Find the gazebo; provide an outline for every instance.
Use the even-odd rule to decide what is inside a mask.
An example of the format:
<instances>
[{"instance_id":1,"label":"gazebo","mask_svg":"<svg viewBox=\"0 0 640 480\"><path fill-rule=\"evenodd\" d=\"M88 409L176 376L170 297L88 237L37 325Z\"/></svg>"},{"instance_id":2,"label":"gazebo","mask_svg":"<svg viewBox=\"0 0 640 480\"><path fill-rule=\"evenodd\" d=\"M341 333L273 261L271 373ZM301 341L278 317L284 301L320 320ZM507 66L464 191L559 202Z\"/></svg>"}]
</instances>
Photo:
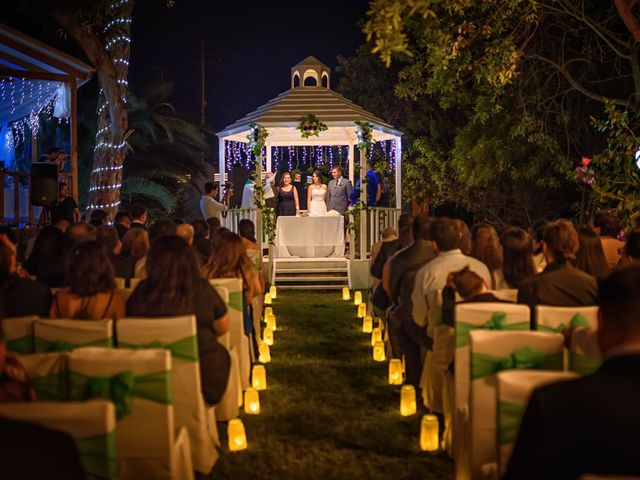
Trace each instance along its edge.
<instances>
[{"instance_id":1,"label":"gazebo","mask_svg":"<svg viewBox=\"0 0 640 480\"><path fill-rule=\"evenodd\" d=\"M322 149L339 147L341 152L346 148L347 176L356 185L355 166L357 159L357 128L355 122L366 122L372 126L373 141L391 144L389 166L395 173L395 209L368 209L367 222L361 222L360 257L364 259L373 243L378 240L382 229L387 226L396 226L402 202L402 186L401 139L402 133L386 122L331 89L331 70L315 57L309 56L291 68L291 88L217 133L219 140L219 178L224 179L230 164L230 144L241 144L245 146L245 153L250 159L250 153L246 152L247 136L253 123L268 129L268 135L264 151L264 168L268 171L278 170L279 165L274 164L274 154L278 148L307 147ZM299 129L301 118L314 114L327 128L316 136L303 138ZM366 168L361 170L362 176Z\"/></svg>"}]
</instances>

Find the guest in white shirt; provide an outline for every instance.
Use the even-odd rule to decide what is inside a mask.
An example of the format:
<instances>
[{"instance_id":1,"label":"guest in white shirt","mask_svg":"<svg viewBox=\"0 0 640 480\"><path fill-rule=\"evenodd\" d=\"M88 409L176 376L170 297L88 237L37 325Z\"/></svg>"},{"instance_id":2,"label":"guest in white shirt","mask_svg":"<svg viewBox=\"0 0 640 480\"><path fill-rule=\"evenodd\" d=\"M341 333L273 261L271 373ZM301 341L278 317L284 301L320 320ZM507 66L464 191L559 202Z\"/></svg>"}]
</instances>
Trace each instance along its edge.
<instances>
[{"instance_id":1,"label":"guest in white shirt","mask_svg":"<svg viewBox=\"0 0 640 480\"><path fill-rule=\"evenodd\" d=\"M222 213L227 211L230 199L233 194L233 189L227 189L220 203L214 199L218 196L219 190L219 186L211 182L207 182L204 186L205 194L203 194L200 200L200 209L205 220L215 217L222 221Z\"/></svg>"}]
</instances>

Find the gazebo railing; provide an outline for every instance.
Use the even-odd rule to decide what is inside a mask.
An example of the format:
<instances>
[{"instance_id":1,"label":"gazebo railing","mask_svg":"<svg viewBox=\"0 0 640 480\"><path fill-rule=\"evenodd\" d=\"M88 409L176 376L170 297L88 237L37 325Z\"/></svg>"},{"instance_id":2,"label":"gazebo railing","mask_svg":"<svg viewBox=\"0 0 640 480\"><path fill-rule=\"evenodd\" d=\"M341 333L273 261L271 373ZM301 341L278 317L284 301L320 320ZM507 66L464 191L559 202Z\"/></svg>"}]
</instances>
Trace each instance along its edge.
<instances>
[{"instance_id":1,"label":"gazebo railing","mask_svg":"<svg viewBox=\"0 0 640 480\"><path fill-rule=\"evenodd\" d=\"M235 233L239 233L238 224L240 220L247 219L251 220L255 227L257 216L257 208L231 208L226 212L226 216L223 219L222 225ZM268 248L268 244L266 234L267 233L263 231L260 239L262 248ZM255 235L259 235L257 231Z\"/></svg>"}]
</instances>

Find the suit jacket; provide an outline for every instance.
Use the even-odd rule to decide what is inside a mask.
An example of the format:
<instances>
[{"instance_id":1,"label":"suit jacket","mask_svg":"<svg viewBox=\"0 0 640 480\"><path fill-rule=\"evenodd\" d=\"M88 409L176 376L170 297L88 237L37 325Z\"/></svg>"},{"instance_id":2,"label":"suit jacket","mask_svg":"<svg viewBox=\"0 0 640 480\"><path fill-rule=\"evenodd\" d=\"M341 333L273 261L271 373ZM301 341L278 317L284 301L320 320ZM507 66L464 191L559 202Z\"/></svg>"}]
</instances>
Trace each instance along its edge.
<instances>
[{"instance_id":1,"label":"suit jacket","mask_svg":"<svg viewBox=\"0 0 640 480\"><path fill-rule=\"evenodd\" d=\"M351 181L343 177L339 178L339 185L336 185L336 180L333 179L329 180L327 198L327 211L334 210L343 213L347 210L350 204L350 196L353 189Z\"/></svg>"},{"instance_id":2,"label":"suit jacket","mask_svg":"<svg viewBox=\"0 0 640 480\"><path fill-rule=\"evenodd\" d=\"M126 257L109 252L108 256L111 261L114 268L116 277L120 277L124 278L128 287L130 279L134 276L135 264L136 262L132 258Z\"/></svg>"},{"instance_id":3,"label":"suit jacket","mask_svg":"<svg viewBox=\"0 0 640 480\"><path fill-rule=\"evenodd\" d=\"M548 385L535 390L526 409L512 456L504 480L552 479L576 479L583 473L640 475L640 416L637 409L640 404L640 354L611 357L595 373L575 380Z\"/></svg>"}]
</instances>

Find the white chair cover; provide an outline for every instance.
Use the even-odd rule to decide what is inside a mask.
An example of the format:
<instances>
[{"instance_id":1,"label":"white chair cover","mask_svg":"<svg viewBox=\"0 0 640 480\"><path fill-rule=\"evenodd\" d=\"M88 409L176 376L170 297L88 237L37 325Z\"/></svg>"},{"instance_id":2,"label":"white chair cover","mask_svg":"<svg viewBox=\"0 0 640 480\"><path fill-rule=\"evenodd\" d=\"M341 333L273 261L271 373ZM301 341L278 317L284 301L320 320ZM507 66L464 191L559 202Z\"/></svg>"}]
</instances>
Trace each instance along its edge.
<instances>
[{"instance_id":1,"label":"white chair cover","mask_svg":"<svg viewBox=\"0 0 640 480\"><path fill-rule=\"evenodd\" d=\"M600 366L603 360L599 345L597 341L597 331L591 328L584 328L578 327L573 330L570 341L569 364L569 368L571 371L581 375L587 375L596 371Z\"/></svg>"},{"instance_id":2,"label":"white chair cover","mask_svg":"<svg viewBox=\"0 0 640 480\"><path fill-rule=\"evenodd\" d=\"M100 400L94 400L86 402L44 402L0 404L0 416L8 418L37 424L48 428L65 432L74 438L79 453L80 459L87 476L112 479L117 478L116 421L114 405L110 401Z\"/></svg>"},{"instance_id":3,"label":"white chair cover","mask_svg":"<svg viewBox=\"0 0 640 480\"><path fill-rule=\"evenodd\" d=\"M231 362L230 374L226 389L220 402L215 406L216 410L216 416L218 421L228 421L238 417L243 401L243 393L240 380L240 369L236 347L232 347L229 351Z\"/></svg>"},{"instance_id":4,"label":"white chair cover","mask_svg":"<svg viewBox=\"0 0 640 480\"><path fill-rule=\"evenodd\" d=\"M4 319L0 324L2 331L2 336L5 341L8 350L20 354L25 354L34 353L33 334L34 322L39 318L36 316L28 316L26 317L13 317Z\"/></svg>"},{"instance_id":5,"label":"white chair cover","mask_svg":"<svg viewBox=\"0 0 640 480\"><path fill-rule=\"evenodd\" d=\"M69 351L75 348L85 346L113 347L113 321L109 319L105 320L64 320L60 319L50 320L38 319L34 325L34 341L36 353L41 353L55 351Z\"/></svg>"},{"instance_id":6,"label":"white chair cover","mask_svg":"<svg viewBox=\"0 0 640 480\"><path fill-rule=\"evenodd\" d=\"M491 293L498 299L510 302L517 303L518 289L498 289L496 290L490 290L489 293Z\"/></svg>"},{"instance_id":7,"label":"white chair cover","mask_svg":"<svg viewBox=\"0 0 640 480\"><path fill-rule=\"evenodd\" d=\"M18 355L18 358L27 373L36 393L36 400L41 401L67 401L66 365L66 358L64 354L59 352L34 354Z\"/></svg>"},{"instance_id":8,"label":"white chair cover","mask_svg":"<svg viewBox=\"0 0 640 480\"><path fill-rule=\"evenodd\" d=\"M134 395L130 401L131 413L125 412L117 421L118 435L119 479L123 480L148 478L159 479L172 479L193 478L193 473L187 477L177 474L183 470L183 462L191 463L191 459L182 457L188 449L183 436L177 435L180 442L176 442L174 426L174 412L172 404L172 387L171 376L172 364L170 351L161 349L139 350L96 348L80 348L68 353L70 399L91 396L91 390L87 390L85 382L108 382L115 377L133 374ZM118 404L115 411L118 415Z\"/></svg>"},{"instance_id":9,"label":"white chair cover","mask_svg":"<svg viewBox=\"0 0 640 480\"><path fill-rule=\"evenodd\" d=\"M117 325L117 334L119 345L125 348L160 348L162 344L172 352L173 403L176 429L186 428L189 436L193 467L198 471L208 475L219 456L216 446L219 441L214 412L208 412L202 394L199 366L196 321L195 316L186 316L159 318L122 318Z\"/></svg>"},{"instance_id":10,"label":"white chair cover","mask_svg":"<svg viewBox=\"0 0 640 480\"><path fill-rule=\"evenodd\" d=\"M428 311L427 333L433 340L432 350L427 352L421 376L420 383L424 405L435 412L443 412L444 408L443 401L444 379L446 371L451 361L453 347L454 331L452 327L442 324L442 289L429 292L426 296Z\"/></svg>"},{"instance_id":11,"label":"white chair cover","mask_svg":"<svg viewBox=\"0 0 640 480\"><path fill-rule=\"evenodd\" d=\"M497 453L496 416L497 381L496 374L501 370L530 368L544 370L562 370L564 337L560 334L552 333L524 331L504 331L474 330L470 333L470 375L471 381L469 407L469 419L471 432L470 453L471 479L481 478L483 471L497 471L498 451Z\"/></svg>"},{"instance_id":12,"label":"white chair cover","mask_svg":"<svg viewBox=\"0 0 640 480\"><path fill-rule=\"evenodd\" d=\"M466 303L456 305L454 314L456 327L455 350L455 374L452 380L455 385L447 387L449 391L453 390L454 405L447 406L446 412L453 412L453 418L445 414L445 440L452 436L452 444L453 456L456 467L456 479L469 478L469 453L470 444L469 415L470 365L469 332L475 329L488 329L502 327L509 329L528 330L530 322L530 308L525 305L502 303ZM504 320L502 325L500 319L504 313Z\"/></svg>"},{"instance_id":13,"label":"white chair cover","mask_svg":"<svg viewBox=\"0 0 640 480\"><path fill-rule=\"evenodd\" d=\"M543 305L537 305L535 311L536 323L538 331L548 331L560 333L563 329L571 326L576 327L588 327L593 329L597 329L597 320L598 306L572 307L562 307Z\"/></svg>"},{"instance_id":14,"label":"white chair cover","mask_svg":"<svg viewBox=\"0 0 640 480\"><path fill-rule=\"evenodd\" d=\"M505 474L518 432L521 420L533 390L544 385L576 378L577 375L569 372L547 371L535 371L531 370L521 371L514 370L497 373L497 445L499 457L498 468L500 476Z\"/></svg>"}]
</instances>

